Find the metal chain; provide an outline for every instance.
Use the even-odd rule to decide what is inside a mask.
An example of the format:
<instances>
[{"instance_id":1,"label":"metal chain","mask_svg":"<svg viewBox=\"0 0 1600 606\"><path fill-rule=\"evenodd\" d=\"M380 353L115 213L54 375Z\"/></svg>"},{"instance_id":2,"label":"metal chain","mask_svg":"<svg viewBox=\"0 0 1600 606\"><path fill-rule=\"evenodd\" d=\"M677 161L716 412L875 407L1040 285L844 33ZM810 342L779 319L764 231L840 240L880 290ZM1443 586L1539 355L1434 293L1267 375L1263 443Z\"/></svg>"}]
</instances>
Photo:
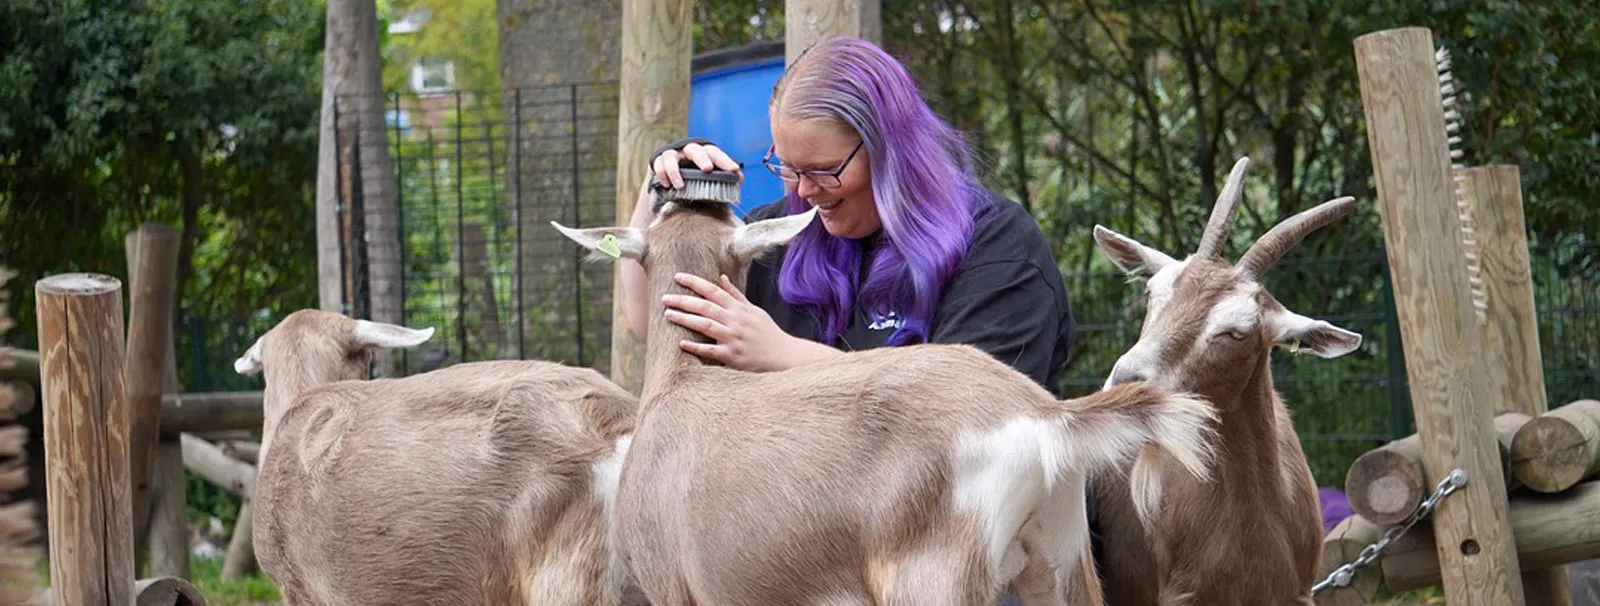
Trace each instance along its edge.
<instances>
[{"instance_id":1,"label":"metal chain","mask_svg":"<svg viewBox=\"0 0 1600 606\"><path fill-rule=\"evenodd\" d=\"M1335 570L1325 579L1312 588L1313 595L1331 587L1344 587L1349 585L1356 571L1377 558L1387 546L1404 534L1414 525L1433 511L1441 500L1466 484L1467 479L1465 471L1459 468L1454 470L1438 484L1434 493L1422 502L1403 524L1391 527L1378 541L1365 547L1354 561L1341 566Z\"/></svg>"}]
</instances>

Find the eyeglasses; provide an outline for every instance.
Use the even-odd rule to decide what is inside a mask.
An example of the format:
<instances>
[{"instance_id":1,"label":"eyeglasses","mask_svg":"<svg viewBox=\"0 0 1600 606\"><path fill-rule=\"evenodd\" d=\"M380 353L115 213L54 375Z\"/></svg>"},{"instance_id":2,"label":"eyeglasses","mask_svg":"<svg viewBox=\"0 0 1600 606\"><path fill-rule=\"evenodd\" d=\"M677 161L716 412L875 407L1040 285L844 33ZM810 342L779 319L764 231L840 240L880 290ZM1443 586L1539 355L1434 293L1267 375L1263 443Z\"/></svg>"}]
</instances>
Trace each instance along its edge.
<instances>
[{"instance_id":1,"label":"eyeglasses","mask_svg":"<svg viewBox=\"0 0 1600 606\"><path fill-rule=\"evenodd\" d=\"M835 170L829 171L800 170L785 166L780 163L773 163L772 158L775 151L775 146L770 146L768 151L762 160L764 166L770 171L786 182L797 183L802 175L807 177L819 186L825 189L833 189L841 186L840 176L860 150L864 143L864 139L859 141L851 152Z\"/></svg>"}]
</instances>

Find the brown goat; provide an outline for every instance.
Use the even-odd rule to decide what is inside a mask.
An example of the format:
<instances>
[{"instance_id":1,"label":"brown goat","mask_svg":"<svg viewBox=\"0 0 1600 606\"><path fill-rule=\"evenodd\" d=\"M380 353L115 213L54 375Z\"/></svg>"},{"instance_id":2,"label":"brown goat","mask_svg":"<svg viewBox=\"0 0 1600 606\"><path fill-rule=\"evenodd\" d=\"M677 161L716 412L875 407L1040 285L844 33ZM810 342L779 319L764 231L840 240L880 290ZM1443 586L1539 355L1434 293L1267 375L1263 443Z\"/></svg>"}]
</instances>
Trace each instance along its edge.
<instances>
[{"instance_id":1,"label":"brown goat","mask_svg":"<svg viewBox=\"0 0 1600 606\"><path fill-rule=\"evenodd\" d=\"M260 338L234 366L242 373L266 372L264 435L254 501L254 542L260 566L279 585L286 606L378 604L486 605L524 604L586 606L619 604L626 576L610 546L607 528L616 481L638 400L593 370L537 361L495 361L460 364L407 378L364 380L374 348L415 347L433 332L350 318L321 310L294 312Z\"/></svg>"},{"instance_id":2,"label":"brown goat","mask_svg":"<svg viewBox=\"0 0 1600 606\"><path fill-rule=\"evenodd\" d=\"M1198 393L1217 407L1222 421L1214 481L1201 483L1177 473L1165 476L1162 505L1150 535L1128 506L1125 474L1094 478L1104 541L1103 573L1108 604L1115 606L1173 605L1311 605L1310 591L1320 567L1322 527L1316 487L1285 405L1274 389L1270 371L1270 353L1278 345L1328 358L1343 356L1360 346L1361 335L1287 310L1259 283L1261 275L1308 234L1353 212L1354 200L1344 196L1286 219L1256 241L1234 266L1219 255L1240 201L1248 157L1238 161L1216 203L1196 253L1182 261L1097 225L1095 241L1112 262L1126 272L1146 272L1147 312L1138 342L1117 361L1105 387L1145 381L1173 390Z\"/></svg>"},{"instance_id":3,"label":"brown goat","mask_svg":"<svg viewBox=\"0 0 1600 606\"><path fill-rule=\"evenodd\" d=\"M1146 385L1121 386L1076 400L1058 401L1030 378L976 348L964 345L921 345L852 352L781 372L751 373L710 364L680 349L680 339L706 339L664 319L662 295L689 292L674 281L676 271L716 280L721 274L740 287L752 257L789 240L814 219L816 211L743 225L723 203L668 202L648 228L556 229L583 246L638 260L645 269L651 306L640 417L618 488L614 537L633 575L656 606L833 605L994 605L1007 585L1028 605L1100 604L1099 583L1089 560L1084 474L1131 460L1147 445L1157 445L1189 474L1205 476L1212 410L1203 402ZM1136 474L1132 491L1155 494ZM1160 470L1135 464L1155 480Z\"/></svg>"}]
</instances>

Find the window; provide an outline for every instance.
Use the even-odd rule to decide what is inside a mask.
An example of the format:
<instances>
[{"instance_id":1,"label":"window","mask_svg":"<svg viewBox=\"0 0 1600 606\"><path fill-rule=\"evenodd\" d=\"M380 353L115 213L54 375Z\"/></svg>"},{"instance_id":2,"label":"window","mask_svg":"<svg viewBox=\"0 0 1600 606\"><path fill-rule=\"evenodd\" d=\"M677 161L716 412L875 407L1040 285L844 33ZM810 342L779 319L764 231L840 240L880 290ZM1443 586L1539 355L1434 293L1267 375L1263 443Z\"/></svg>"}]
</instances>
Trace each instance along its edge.
<instances>
[{"instance_id":1,"label":"window","mask_svg":"<svg viewBox=\"0 0 1600 606\"><path fill-rule=\"evenodd\" d=\"M442 92L450 89L454 84L453 62L430 58L423 58L413 64L411 78L412 89L419 93Z\"/></svg>"}]
</instances>

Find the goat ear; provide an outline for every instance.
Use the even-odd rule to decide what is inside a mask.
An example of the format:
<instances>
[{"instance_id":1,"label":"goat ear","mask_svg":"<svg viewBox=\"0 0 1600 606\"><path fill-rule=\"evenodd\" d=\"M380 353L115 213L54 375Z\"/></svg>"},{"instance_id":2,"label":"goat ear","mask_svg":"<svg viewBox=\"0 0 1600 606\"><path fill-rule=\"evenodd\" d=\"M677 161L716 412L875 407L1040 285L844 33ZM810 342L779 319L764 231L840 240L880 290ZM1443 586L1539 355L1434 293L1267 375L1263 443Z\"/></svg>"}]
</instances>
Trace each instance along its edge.
<instances>
[{"instance_id":1,"label":"goat ear","mask_svg":"<svg viewBox=\"0 0 1600 606\"><path fill-rule=\"evenodd\" d=\"M735 229L729 244L731 252L741 259L748 259L770 248L786 244L812 223L817 213L816 207L805 212L787 216L768 219L740 226Z\"/></svg>"},{"instance_id":2,"label":"goat ear","mask_svg":"<svg viewBox=\"0 0 1600 606\"><path fill-rule=\"evenodd\" d=\"M1176 262L1172 257L1121 234L1097 224L1093 233L1097 245L1112 263L1125 273L1134 273L1142 270L1148 275L1153 275L1166 266Z\"/></svg>"},{"instance_id":3,"label":"goat ear","mask_svg":"<svg viewBox=\"0 0 1600 606\"><path fill-rule=\"evenodd\" d=\"M357 319L352 337L353 344L357 348L372 347L391 348L413 347L427 341L434 333L434 328L416 329L385 323Z\"/></svg>"},{"instance_id":4,"label":"goat ear","mask_svg":"<svg viewBox=\"0 0 1600 606\"><path fill-rule=\"evenodd\" d=\"M605 227L581 229L566 227L552 220L551 225L566 237L591 251L591 259L616 258L625 257L636 261L641 259L646 249L646 238L644 230L624 227ZM609 234L614 240L606 239Z\"/></svg>"},{"instance_id":5,"label":"goat ear","mask_svg":"<svg viewBox=\"0 0 1600 606\"><path fill-rule=\"evenodd\" d=\"M1361 334L1344 329L1322 320L1317 320L1286 310L1270 312L1266 319L1276 344L1298 351L1307 351L1319 357L1329 359L1341 357L1355 350L1361 345L1363 338Z\"/></svg>"},{"instance_id":6,"label":"goat ear","mask_svg":"<svg viewBox=\"0 0 1600 606\"><path fill-rule=\"evenodd\" d=\"M260 357L262 346L262 341L259 337L253 344L242 356L235 361L234 366L237 373L243 375L253 375L259 373L262 369L262 365Z\"/></svg>"}]
</instances>

